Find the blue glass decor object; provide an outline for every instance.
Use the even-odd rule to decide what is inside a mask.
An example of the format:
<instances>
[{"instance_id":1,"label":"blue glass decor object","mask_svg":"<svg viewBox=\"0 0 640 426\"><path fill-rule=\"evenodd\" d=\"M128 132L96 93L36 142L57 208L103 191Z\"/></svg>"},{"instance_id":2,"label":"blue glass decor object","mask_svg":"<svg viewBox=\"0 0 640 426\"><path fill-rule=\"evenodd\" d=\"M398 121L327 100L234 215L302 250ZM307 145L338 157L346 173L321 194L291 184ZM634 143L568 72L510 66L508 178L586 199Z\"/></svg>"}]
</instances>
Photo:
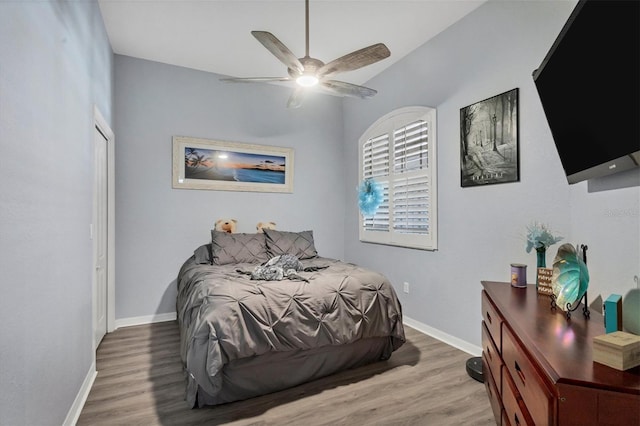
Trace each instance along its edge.
<instances>
[{"instance_id":1,"label":"blue glass decor object","mask_svg":"<svg viewBox=\"0 0 640 426\"><path fill-rule=\"evenodd\" d=\"M381 185L370 178L367 178L361 183L358 189L358 204L360 211L363 216L373 216L380 205L383 201L383 193Z\"/></svg>"},{"instance_id":2,"label":"blue glass decor object","mask_svg":"<svg viewBox=\"0 0 640 426\"><path fill-rule=\"evenodd\" d=\"M536 248L536 257L537 261L536 268L546 268L546 248L547 247L543 246L542 247ZM536 290L538 290L540 283L540 274L536 272Z\"/></svg>"},{"instance_id":3,"label":"blue glass decor object","mask_svg":"<svg viewBox=\"0 0 640 426\"><path fill-rule=\"evenodd\" d=\"M537 267L540 268L545 268L546 266L546 250L545 246L540 248L536 248L537 262Z\"/></svg>"},{"instance_id":4,"label":"blue glass decor object","mask_svg":"<svg viewBox=\"0 0 640 426\"><path fill-rule=\"evenodd\" d=\"M575 309L574 303L579 302L587 291L589 280L589 275L587 267L583 260L579 257L575 247L570 244L563 244L559 248L553 263L552 286L556 305L564 311L569 311Z\"/></svg>"}]
</instances>

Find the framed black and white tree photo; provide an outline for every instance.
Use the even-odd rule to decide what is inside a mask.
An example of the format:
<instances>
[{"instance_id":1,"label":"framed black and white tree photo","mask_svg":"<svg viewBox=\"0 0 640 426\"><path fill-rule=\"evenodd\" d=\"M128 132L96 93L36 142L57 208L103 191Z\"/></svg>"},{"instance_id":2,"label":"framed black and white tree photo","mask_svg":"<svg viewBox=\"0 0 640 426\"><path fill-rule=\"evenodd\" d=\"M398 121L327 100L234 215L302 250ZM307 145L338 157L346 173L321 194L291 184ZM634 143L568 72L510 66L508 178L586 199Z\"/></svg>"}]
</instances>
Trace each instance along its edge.
<instances>
[{"instance_id":1,"label":"framed black and white tree photo","mask_svg":"<svg viewBox=\"0 0 640 426\"><path fill-rule=\"evenodd\" d=\"M466 187L519 181L519 152L518 129L518 88L511 90L460 109L460 154L461 186Z\"/></svg>"}]
</instances>

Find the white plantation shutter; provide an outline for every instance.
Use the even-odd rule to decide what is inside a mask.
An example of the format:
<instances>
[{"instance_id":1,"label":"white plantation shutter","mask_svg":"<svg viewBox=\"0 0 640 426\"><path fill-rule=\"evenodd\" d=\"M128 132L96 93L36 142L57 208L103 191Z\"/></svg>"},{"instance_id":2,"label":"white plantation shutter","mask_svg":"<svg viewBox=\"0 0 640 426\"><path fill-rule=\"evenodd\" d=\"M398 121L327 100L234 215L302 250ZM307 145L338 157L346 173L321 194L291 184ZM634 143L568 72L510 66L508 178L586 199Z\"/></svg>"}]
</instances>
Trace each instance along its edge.
<instances>
[{"instance_id":1,"label":"white plantation shutter","mask_svg":"<svg viewBox=\"0 0 640 426\"><path fill-rule=\"evenodd\" d=\"M418 120L394 131L393 157L394 161L394 176L400 176L393 179L393 229L398 232L416 234L428 234L429 194L430 190L428 176L423 172L428 166L428 126L425 120Z\"/></svg>"},{"instance_id":2,"label":"white plantation shutter","mask_svg":"<svg viewBox=\"0 0 640 426\"><path fill-rule=\"evenodd\" d=\"M395 231L409 234L429 234L429 191L428 178L425 176L415 176L394 180L393 193L393 228Z\"/></svg>"},{"instance_id":3,"label":"white plantation shutter","mask_svg":"<svg viewBox=\"0 0 640 426\"><path fill-rule=\"evenodd\" d=\"M427 123L423 120L419 120L393 132L394 133L394 172L399 173L415 170L419 170L428 167L428 128Z\"/></svg>"},{"instance_id":4,"label":"white plantation shutter","mask_svg":"<svg viewBox=\"0 0 640 426\"><path fill-rule=\"evenodd\" d=\"M436 229L437 219L436 213L435 124L435 109L424 107L409 107L395 111L383 117L371 126L360 140L360 176L362 180L371 178L383 187L384 201L372 217L360 217L360 241L371 242L432 250L437 249Z\"/></svg>"},{"instance_id":5,"label":"white plantation shutter","mask_svg":"<svg viewBox=\"0 0 640 426\"><path fill-rule=\"evenodd\" d=\"M363 147L363 178L372 178L382 176L388 176L390 168L389 137L386 133L375 138L370 139L366 141Z\"/></svg>"},{"instance_id":6,"label":"white plantation shutter","mask_svg":"<svg viewBox=\"0 0 640 426\"><path fill-rule=\"evenodd\" d=\"M377 210L374 216L365 218L364 226L368 231L389 232L389 189L388 180L390 168L389 135L383 134L370 139L366 140L362 149L363 162L362 167L362 175L363 179L373 178L383 189L384 198L382 203Z\"/></svg>"},{"instance_id":7,"label":"white plantation shutter","mask_svg":"<svg viewBox=\"0 0 640 426\"><path fill-rule=\"evenodd\" d=\"M367 217L363 218L363 227L369 231L384 232L389 232L390 215L389 202L389 188L388 181L384 181L376 180L381 186L383 190L383 201L373 217Z\"/></svg>"}]
</instances>

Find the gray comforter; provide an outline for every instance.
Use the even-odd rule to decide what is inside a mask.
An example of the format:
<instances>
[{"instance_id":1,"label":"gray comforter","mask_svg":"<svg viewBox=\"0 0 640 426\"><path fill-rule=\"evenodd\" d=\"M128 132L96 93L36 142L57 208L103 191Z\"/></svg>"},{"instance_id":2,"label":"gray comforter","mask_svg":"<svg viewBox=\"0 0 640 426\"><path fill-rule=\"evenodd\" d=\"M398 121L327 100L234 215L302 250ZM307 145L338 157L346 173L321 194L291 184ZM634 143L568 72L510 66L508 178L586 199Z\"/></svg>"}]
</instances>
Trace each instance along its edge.
<instances>
[{"instance_id":1,"label":"gray comforter","mask_svg":"<svg viewBox=\"0 0 640 426\"><path fill-rule=\"evenodd\" d=\"M358 266L333 259L319 257L302 261L306 270L298 273L302 279L286 279L279 281L252 280L245 272L252 271L256 264L203 265L195 263L192 256L180 269L177 282L177 317L181 332L181 355L187 378L187 401L193 404L199 386L211 396L221 391L222 383L222 369L227 363L244 358L254 357L269 353L313 349L328 345L342 345L369 338L390 337L394 351L405 342L401 306L394 290L389 281L381 274Z\"/></svg>"}]
</instances>

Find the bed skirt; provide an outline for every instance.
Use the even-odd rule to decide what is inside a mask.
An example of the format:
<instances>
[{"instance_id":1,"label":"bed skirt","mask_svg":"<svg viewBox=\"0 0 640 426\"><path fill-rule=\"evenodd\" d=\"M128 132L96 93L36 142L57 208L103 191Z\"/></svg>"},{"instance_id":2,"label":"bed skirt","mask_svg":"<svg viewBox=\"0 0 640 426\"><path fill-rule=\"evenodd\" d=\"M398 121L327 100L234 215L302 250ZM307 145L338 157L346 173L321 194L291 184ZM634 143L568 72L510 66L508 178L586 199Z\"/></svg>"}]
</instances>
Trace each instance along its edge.
<instances>
[{"instance_id":1,"label":"bed skirt","mask_svg":"<svg viewBox=\"0 0 640 426\"><path fill-rule=\"evenodd\" d=\"M389 358L393 351L392 337L363 339L346 345L329 346L308 350L269 353L255 357L236 360L224 365L221 391L215 395L209 395L193 381L187 385L187 393L186 398L191 404L192 408L216 405L242 400L282 390L341 371L358 367ZM189 381L194 380L188 376Z\"/></svg>"}]
</instances>

